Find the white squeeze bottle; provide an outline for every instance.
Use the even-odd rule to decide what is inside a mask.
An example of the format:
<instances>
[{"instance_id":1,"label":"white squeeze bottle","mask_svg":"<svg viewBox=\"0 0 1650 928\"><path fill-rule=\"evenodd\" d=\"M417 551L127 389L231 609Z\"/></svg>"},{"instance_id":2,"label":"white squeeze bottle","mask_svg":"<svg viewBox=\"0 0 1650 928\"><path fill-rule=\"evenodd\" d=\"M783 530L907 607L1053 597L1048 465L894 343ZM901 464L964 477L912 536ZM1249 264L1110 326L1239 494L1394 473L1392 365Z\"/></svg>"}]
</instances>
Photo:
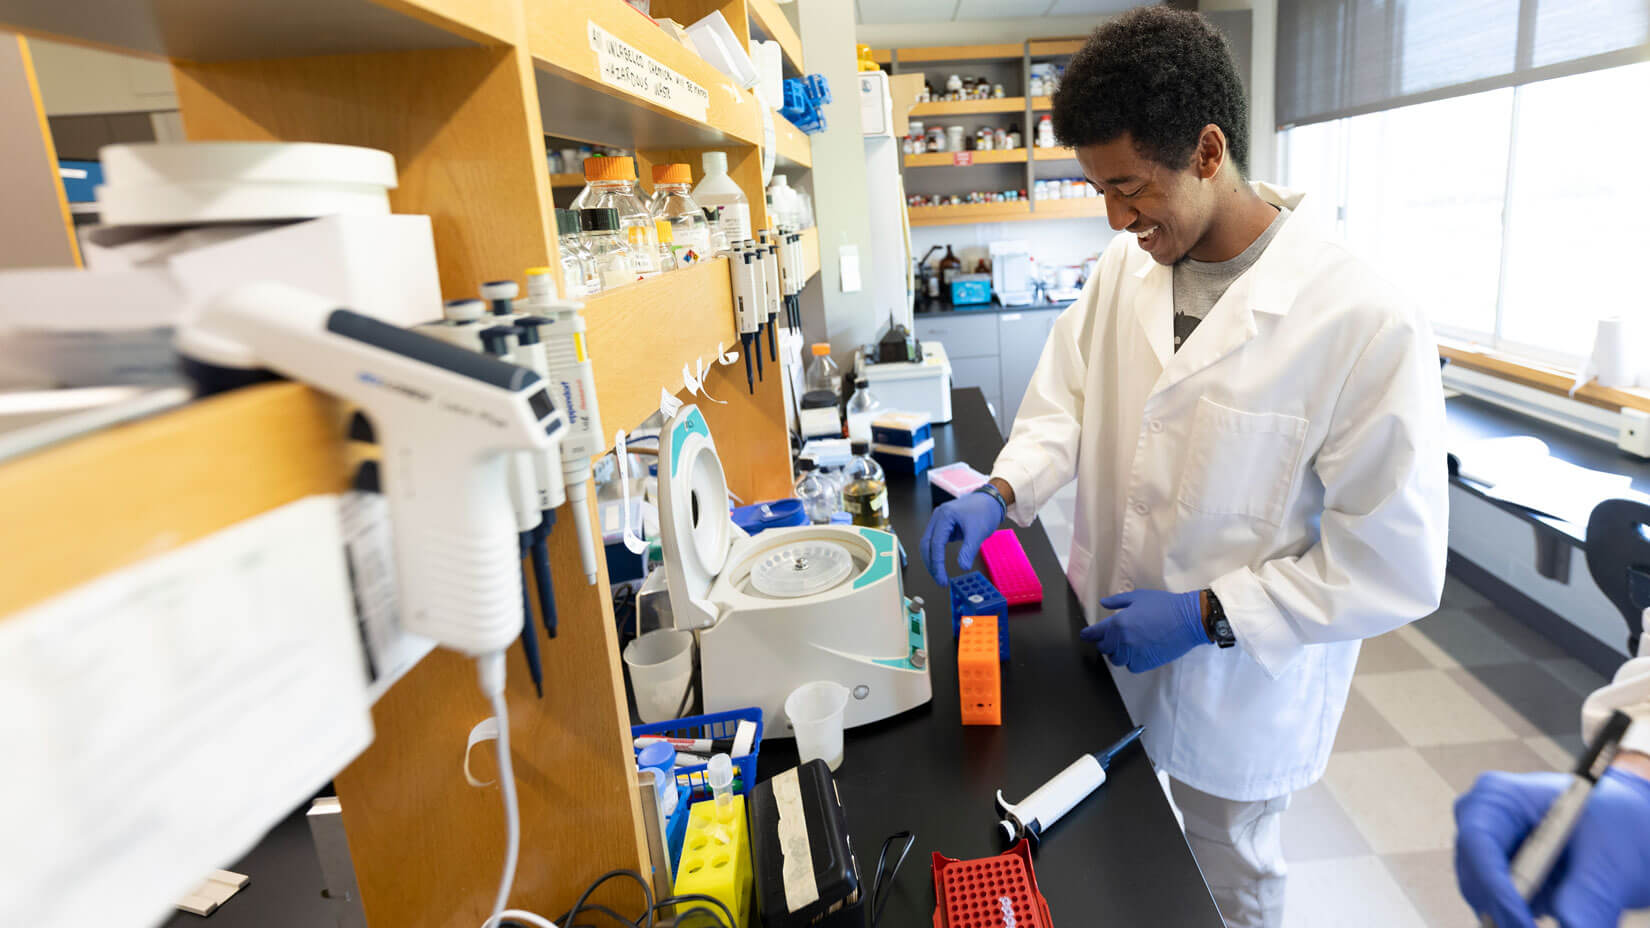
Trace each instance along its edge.
<instances>
[{"instance_id":1,"label":"white squeeze bottle","mask_svg":"<svg viewBox=\"0 0 1650 928\"><path fill-rule=\"evenodd\" d=\"M702 207L721 207L720 219L722 230L730 244L752 239L748 200L727 174L727 156L725 152L707 151L702 154L702 167L705 175L692 192L692 199Z\"/></svg>"}]
</instances>

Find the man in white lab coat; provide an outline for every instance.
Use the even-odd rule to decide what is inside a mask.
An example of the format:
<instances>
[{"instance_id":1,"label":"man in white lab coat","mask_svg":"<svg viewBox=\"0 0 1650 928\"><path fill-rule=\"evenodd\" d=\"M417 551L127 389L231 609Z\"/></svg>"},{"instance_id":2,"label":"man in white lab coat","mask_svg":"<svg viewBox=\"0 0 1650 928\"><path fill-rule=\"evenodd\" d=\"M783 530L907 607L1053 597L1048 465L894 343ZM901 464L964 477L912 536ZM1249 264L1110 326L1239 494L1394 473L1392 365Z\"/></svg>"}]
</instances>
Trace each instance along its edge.
<instances>
[{"instance_id":1,"label":"man in white lab coat","mask_svg":"<svg viewBox=\"0 0 1650 928\"><path fill-rule=\"evenodd\" d=\"M965 569L1005 513L1026 526L1057 489L1077 480L1077 509L1067 574L1093 623L1082 635L1110 659L1118 687L1185 819L1188 840L1228 925L1281 925L1284 878L1280 825L1290 795L1322 776L1340 723L1361 641L1433 612L1442 593L1447 537L1446 476L1439 358L1428 324L1382 275L1336 242L1312 197L1244 181L1248 118L1241 84L1224 41L1201 16L1160 7L1134 9L1100 27L1068 67L1054 100L1055 129L1102 196L1115 237L1080 297L1056 322L989 485L936 511L921 546L930 570L944 583L946 542L962 540L959 562Z\"/></svg>"}]
</instances>

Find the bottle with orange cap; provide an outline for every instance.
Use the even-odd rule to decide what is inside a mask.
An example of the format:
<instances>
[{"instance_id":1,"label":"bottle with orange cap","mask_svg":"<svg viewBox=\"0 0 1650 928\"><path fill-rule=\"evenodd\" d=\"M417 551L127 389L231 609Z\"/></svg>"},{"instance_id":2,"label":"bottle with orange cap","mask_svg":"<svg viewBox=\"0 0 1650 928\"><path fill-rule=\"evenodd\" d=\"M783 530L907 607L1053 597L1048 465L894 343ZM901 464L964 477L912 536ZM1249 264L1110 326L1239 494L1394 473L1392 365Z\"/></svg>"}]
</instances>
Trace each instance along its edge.
<instances>
[{"instance_id":1,"label":"bottle with orange cap","mask_svg":"<svg viewBox=\"0 0 1650 928\"><path fill-rule=\"evenodd\" d=\"M711 257L709 229L702 209L691 195L692 177L690 164L673 163L653 166L654 195L649 205L656 219L670 222L674 244L693 253L693 262Z\"/></svg>"},{"instance_id":2,"label":"bottle with orange cap","mask_svg":"<svg viewBox=\"0 0 1650 928\"><path fill-rule=\"evenodd\" d=\"M659 245L654 218L641 196L637 182L634 160L628 156L618 157L591 157L584 160L586 186L573 203L575 209L612 209L617 212L621 237L626 241L632 269L638 277L656 276L660 271L658 255Z\"/></svg>"}]
</instances>

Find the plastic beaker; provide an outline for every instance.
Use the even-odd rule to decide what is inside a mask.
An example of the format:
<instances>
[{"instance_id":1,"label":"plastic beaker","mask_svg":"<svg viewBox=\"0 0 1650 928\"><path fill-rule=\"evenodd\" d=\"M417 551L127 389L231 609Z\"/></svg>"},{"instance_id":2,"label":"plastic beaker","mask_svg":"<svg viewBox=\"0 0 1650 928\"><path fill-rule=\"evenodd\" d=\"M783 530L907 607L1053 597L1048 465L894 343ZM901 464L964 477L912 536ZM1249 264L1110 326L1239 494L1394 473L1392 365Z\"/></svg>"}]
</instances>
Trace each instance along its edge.
<instances>
[{"instance_id":1,"label":"plastic beaker","mask_svg":"<svg viewBox=\"0 0 1650 928\"><path fill-rule=\"evenodd\" d=\"M795 736L799 763L817 758L824 760L833 772L841 765L844 754L844 714L850 691L839 683L828 681L814 681L798 687L786 698L785 709Z\"/></svg>"},{"instance_id":2,"label":"plastic beaker","mask_svg":"<svg viewBox=\"0 0 1650 928\"><path fill-rule=\"evenodd\" d=\"M691 632L673 629L657 629L641 635L628 644L623 651L623 660L628 669L639 716L646 724L675 719L692 679L693 665L693 636Z\"/></svg>"}]
</instances>

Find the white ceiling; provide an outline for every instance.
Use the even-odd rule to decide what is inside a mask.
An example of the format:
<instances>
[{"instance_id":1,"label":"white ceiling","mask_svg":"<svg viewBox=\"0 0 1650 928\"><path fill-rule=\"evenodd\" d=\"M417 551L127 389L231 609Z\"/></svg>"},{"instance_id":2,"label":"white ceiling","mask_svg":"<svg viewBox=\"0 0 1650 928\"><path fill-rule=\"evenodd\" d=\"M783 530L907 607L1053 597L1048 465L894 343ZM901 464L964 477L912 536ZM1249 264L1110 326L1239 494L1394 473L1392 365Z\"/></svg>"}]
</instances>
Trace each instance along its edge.
<instances>
[{"instance_id":1,"label":"white ceiling","mask_svg":"<svg viewBox=\"0 0 1650 928\"><path fill-rule=\"evenodd\" d=\"M1017 19L1053 15L1102 15L1116 13L1140 5L1139 0L855 0L859 23L873 25L1003 19Z\"/></svg>"}]
</instances>

